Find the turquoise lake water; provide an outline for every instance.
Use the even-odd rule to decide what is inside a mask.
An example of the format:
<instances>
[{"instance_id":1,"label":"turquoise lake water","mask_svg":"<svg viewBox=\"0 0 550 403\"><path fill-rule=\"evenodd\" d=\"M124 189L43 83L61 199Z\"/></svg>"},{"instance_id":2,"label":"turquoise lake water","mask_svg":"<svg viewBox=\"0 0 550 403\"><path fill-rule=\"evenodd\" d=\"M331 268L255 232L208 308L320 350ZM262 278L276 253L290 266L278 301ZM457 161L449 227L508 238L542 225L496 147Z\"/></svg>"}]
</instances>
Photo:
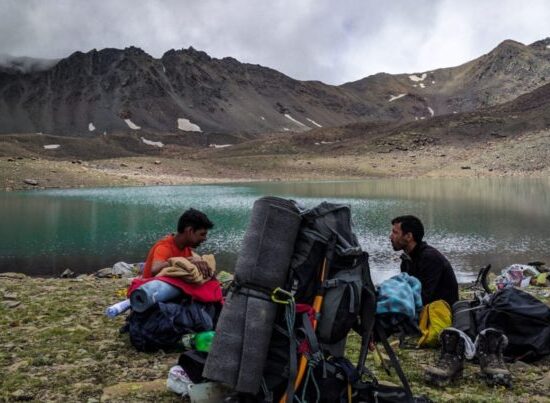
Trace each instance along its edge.
<instances>
[{"instance_id":1,"label":"turquoise lake water","mask_svg":"<svg viewBox=\"0 0 550 403\"><path fill-rule=\"evenodd\" d=\"M550 262L550 179L528 179L501 178L497 179L433 179L290 183L279 182L214 185L54 190L0 193L0 271L19 271L39 275L56 275L69 268L78 273L91 272L119 261L134 262L143 261L149 248L157 239L170 232L174 232L179 215L190 206L206 212L216 225L198 252L212 252L217 255L219 268L232 271L253 203L259 196L272 195L296 199L311 207L325 200L350 204L356 232L364 249L371 255L371 270L378 281L398 271L399 254L393 251L389 242L390 220L396 215L411 214L419 216L426 226L426 240L441 250L451 261L461 281L470 281L481 266L491 263L498 270L510 264L539 260Z\"/></svg>"}]
</instances>

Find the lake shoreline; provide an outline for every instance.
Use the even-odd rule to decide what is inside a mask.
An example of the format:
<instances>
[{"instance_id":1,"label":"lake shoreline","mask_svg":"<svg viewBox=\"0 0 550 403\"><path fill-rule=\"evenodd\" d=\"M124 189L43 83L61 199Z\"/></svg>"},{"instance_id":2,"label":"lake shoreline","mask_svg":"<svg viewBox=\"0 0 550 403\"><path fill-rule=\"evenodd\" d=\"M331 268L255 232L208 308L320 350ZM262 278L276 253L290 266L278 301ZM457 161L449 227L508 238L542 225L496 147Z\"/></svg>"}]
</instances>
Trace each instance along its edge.
<instances>
[{"instance_id":1,"label":"lake shoreline","mask_svg":"<svg viewBox=\"0 0 550 403\"><path fill-rule=\"evenodd\" d=\"M550 159L538 154L534 155L532 150L543 150L550 146L550 135L524 135L517 138L469 145L429 145L413 150L392 149L388 150L375 149L352 153L328 150L324 153L321 146L309 152L240 155L228 149L212 150L203 149L191 150L187 148L162 154L96 159L91 154L84 158L59 158L50 152L33 153L17 148L4 150L0 155L0 189L7 191L35 189L47 189L204 184L217 184L280 181L315 181L360 180L391 178L479 178L502 177L544 178L550 176Z\"/></svg>"}]
</instances>

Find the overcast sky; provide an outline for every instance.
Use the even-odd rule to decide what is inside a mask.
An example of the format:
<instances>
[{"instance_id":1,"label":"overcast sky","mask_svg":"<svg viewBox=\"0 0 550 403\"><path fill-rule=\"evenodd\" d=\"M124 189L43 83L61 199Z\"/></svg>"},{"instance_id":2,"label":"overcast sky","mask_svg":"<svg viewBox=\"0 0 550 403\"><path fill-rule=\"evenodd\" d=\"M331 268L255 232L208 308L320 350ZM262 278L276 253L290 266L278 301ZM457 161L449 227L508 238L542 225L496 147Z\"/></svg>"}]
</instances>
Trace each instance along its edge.
<instances>
[{"instance_id":1,"label":"overcast sky","mask_svg":"<svg viewBox=\"0 0 550 403\"><path fill-rule=\"evenodd\" d=\"M160 57L166 50L193 47L218 58L231 56L241 61L268 66L299 80L319 80L332 84L340 84L380 72L397 73L413 73L461 64L489 51L505 39L513 39L527 44L550 36L550 0L515 1L509 0L417 0L413 1L335 0L118 0L0 0L0 54L46 58L65 57L77 50L86 52L94 48L138 46L155 57Z\"/></svg>"}]
</instances>

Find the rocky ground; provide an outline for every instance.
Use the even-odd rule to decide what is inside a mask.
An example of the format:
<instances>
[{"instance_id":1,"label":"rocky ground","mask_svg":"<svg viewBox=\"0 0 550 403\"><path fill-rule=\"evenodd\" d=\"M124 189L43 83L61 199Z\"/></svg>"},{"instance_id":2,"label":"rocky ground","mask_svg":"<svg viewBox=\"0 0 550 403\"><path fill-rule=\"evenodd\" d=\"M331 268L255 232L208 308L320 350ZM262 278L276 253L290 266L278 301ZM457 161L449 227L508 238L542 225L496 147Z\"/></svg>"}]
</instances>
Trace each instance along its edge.
<instances>
[{"instance_id":1,"label":"rocky ground","mask_svg":"<svg viewBox=\"0 0 550 403\"><path fill-rule=\"evenodd\" d=\"M103 315L105 307L122 299L129 280L121 279L99 279L92 276L81 276L75 279L33 278L21 274L2 273L0 279L0 401L80 401L89 403L103 401L121 402L134 401L177 402L182 400L164 388L168 370L176 362L178 355L161 353L149 354L136 352L131 346L126 335L120 335L118 331L124 321L123 317L109 319ZM516 363L511 366L514 377L514 389L490 388L479 380L479 367L467 363L464 380L458 384L441 389L429 387L423 382L421 365L436 360L436 350L398 349L398 354L415 393L427 395L435 401L484 401L521 402L550 401L550 360L546 359L536 364ZM396 376L388 377L369 354L368 365L380 379L398 383ZM359 337L352 333L348 343L348 357L356 359L359 348ZM545 289L534 289L530 292L541 296L549 294ZM463 291L463 297L468 297L468 293Z\"/></svg>"},{"instance_id":2,"label":"rocky ground","mask_svg":"<svg viewBox=\"0 0 550 403\"><path fill-rule=\"evenodd\" d=\"M5 142L0 153L0 188L8 191L24 189L119 186L165 185L273 180L321 180L405 177L468 177L511 176L550 177L550 130L527 133L513 138L490 136L486 140L469 143L434 141L429 137L418 135L395 136L354 145L354 138L344 141L313 133L294 138L275 136L270 139L219 149L175 147L152 155L123 156L95 159L82 150L73 157L56 158L55 152L17 147ZM82 147L89 147L83 142Z\"/></svg>"}]
</instances>

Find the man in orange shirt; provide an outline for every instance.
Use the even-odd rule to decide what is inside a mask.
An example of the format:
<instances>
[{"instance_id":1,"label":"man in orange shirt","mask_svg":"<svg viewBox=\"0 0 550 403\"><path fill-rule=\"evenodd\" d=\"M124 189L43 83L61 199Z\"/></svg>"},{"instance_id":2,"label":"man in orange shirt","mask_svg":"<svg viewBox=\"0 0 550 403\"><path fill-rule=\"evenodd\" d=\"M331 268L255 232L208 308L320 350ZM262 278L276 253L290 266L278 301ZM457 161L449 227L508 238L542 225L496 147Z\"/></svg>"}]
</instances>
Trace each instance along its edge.
<instances>
[{"instance_id":1,"label":"man in orange shirt","mask_svg":"<svg viewBox=\"0 0 550 403\"><path fill-rule=\"evenodd\" d=\"M213 274L207 263L203 261L198 257L193 256L192 249L197 247L207 239L207 233L214 225L205 214L195 209L191 208L184 212L179 219L177 229L177 234L172 234L167 236L156 242L149 252L147 258L144 268L143 278L148 278L156 276L162 269L169 266L168 259L175 257L184 257L196 265L205 278L209 277Z\"/></svg>"}]
</instances>

